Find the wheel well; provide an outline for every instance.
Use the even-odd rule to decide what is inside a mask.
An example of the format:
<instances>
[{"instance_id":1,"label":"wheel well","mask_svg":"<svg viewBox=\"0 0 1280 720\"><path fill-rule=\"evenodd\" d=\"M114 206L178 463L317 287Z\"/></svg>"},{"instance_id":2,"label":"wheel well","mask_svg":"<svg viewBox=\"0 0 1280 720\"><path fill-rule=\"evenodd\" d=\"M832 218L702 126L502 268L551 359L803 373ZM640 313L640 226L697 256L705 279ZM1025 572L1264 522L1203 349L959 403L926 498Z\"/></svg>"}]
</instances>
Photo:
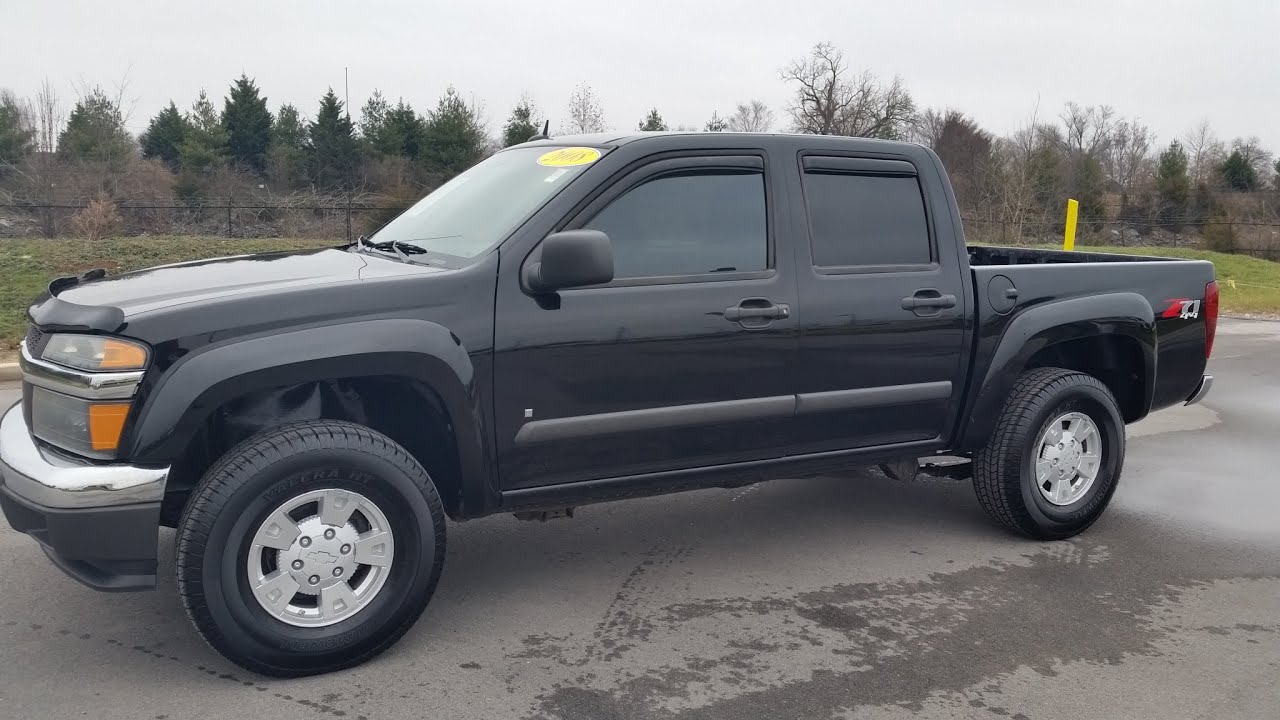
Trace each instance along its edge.
<instances>
[{"instance_id":1,"label":"wheel well","mask_svg":"<svg viewBox=\"0 0 1280 720\"><path fill-rule=\"evenodd\" d=\"M343 420L363 425L384 434L405 448L429 472L449 516L457 518L461 503L461 474L453 422L442 400L428 385L410 378L391 376L328 379L254 391L235 398L214 410L172 466L161 511L161 524L176 527L187 499L207 469L236 444L260 431L288 423L306 420Z\"/></svg>"},{"instance_id":2,"label":"wheel well","mask_svg":"<svg viewBox=\"0 0 1280 720\"><path fill-rule=\"evenodd\" d=\"M1141 346L1132 338L1114 335L1099 335L1068 340L1040 349L1027 363L1026 370L1042 367L1059 367L1089 374L1104 383L1116 399L1125 422L1135 421L1145 413L1145 402L1146 372Z\"/></svg>"}]
</instances>

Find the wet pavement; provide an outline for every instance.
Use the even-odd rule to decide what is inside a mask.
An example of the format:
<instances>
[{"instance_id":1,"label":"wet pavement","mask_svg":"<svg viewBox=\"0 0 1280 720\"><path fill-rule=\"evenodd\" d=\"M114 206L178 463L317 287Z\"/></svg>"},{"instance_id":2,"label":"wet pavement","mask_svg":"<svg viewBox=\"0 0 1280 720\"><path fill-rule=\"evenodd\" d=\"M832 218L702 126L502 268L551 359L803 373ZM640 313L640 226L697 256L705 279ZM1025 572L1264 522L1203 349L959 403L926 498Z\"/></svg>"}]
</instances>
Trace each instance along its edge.
<instances>
[{"instance_id":1,"label":"wet pavement","mask_svg":"<svg viewBox=\"0 0 1280 720\"><path fill-rule=\"evenodd\" d=\"M172 579L172 531L162 533L162 583L156 593L105 596L83 588L53 569L31 541L4 528L0 539L0 718L395 718L1051 718L1280 717L1280 489L1273 460L1280 429L1280 323L1223 321L1211 367L1217 384L1203 405L1164 411L1131 428L1124 477L1109 512L1086 535L1066 542L1034 543L1010 536L985 519L967 482L931 479L900 485L873 471L851 476L777 482L579 508L576 519L537 524L502 516L450 526L448 561L438 593L422 619L398 645L368 665L326 677L284 681L246 674L209 651L186 621ZM0 405L16 400L16 391L0 388Z\"/></svg>"}]
</instances>

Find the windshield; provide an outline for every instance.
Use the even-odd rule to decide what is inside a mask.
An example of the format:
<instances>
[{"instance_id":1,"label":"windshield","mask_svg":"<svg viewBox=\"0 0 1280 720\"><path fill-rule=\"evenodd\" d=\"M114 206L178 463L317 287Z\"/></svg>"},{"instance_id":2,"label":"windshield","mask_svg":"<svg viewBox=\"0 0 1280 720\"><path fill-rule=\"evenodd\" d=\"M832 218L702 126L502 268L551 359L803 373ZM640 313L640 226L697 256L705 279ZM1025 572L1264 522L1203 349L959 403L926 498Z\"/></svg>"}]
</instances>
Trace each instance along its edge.
<instances>
[{"instance_id":1,"label":"windshield","mask_svg":"<svg viewBox=\"0 0 1280 720\"><path fill-rule=\"evenodd\" d=\"M413 244L429 252L470 259L481 254L501 241L532 213L601 156L601 151L590 148L550 148L542 146L509 150L495 154L444 184L390 222L372 236L371 241L379 243L391 241Z\"/></svg>"}]
</instances>

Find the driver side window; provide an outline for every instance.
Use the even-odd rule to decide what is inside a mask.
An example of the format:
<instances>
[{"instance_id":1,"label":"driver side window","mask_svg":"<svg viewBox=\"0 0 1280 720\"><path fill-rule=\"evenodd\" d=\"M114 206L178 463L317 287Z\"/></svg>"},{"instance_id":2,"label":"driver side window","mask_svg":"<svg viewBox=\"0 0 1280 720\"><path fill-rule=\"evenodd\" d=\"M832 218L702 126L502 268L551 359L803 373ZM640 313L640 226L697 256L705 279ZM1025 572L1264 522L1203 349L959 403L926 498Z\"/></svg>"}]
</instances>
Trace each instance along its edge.
<instances>
[{"instance_id":1,"label":"driver side window","mask_svg":"<svg viewBox=\"0 0 1280 720\"><path fill-rule=\"evenodd\" d=\"M596 214L583 228L605 232L611 241L616 279L700 275L721 272L764 271L768 265L768 247L764 174L756 170L711 169L677 172L650 179L624 193Z\"/></svg>"}]
</instances>

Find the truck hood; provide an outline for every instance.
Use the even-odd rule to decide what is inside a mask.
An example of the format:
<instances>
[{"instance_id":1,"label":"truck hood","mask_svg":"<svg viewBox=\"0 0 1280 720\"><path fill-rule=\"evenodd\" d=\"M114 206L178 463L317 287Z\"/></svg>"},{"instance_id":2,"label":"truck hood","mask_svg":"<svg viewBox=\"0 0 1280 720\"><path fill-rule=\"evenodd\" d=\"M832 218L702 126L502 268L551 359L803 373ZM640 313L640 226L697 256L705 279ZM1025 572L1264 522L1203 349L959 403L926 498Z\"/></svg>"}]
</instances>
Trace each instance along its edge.
<instances>
[{"instance_id":1,"label":"truck hood","mask_svg":"<svg viewBox=\"0 0 1280 720\"><path fill-rule=\"evenodd\" d=\"M436 273L438 269L425 266L404 264L391 257L352 253L341 249L325 249L228 257L164 266L102 278L100 273L90 273L80 278L62 278L53 282L47 294L30 309L33 319L40 325L83 326L105 331L117 329L103 326L148 313L185 304L219 300L237 296L262 295L304 287L407 274ZM73 311L77 306L84 309L78 319ZM104 313L103 308L119 310Z\"/></svg>"}]
</instances>

